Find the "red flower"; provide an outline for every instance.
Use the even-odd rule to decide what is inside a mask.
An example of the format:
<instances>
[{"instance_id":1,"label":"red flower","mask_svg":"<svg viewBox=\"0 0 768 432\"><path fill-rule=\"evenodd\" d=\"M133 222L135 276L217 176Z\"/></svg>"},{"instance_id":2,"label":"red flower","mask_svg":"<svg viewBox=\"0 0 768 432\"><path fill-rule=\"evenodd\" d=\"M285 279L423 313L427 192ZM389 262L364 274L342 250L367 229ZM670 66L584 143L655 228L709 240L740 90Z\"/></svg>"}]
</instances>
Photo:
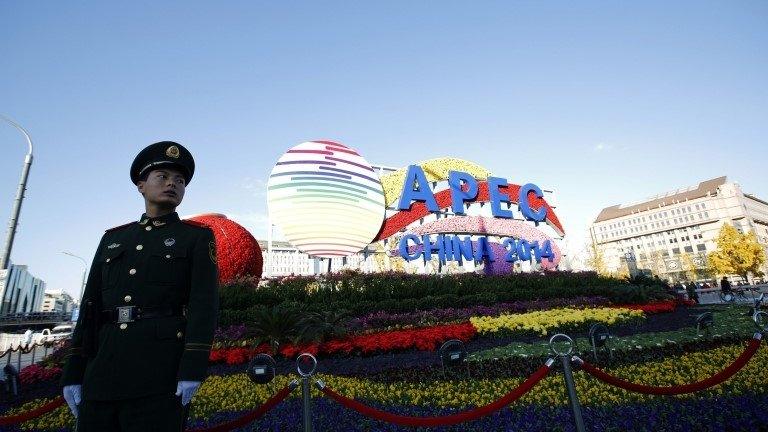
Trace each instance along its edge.
<instances>
[{"instance_id":1,"label":"red flower","mask_svg":"<svg viewBox=\"0 0 768 432\"><path fill-rule=\"evenodd\" d=\"M214 233L216 245L216 252L220 284L225 284L237 278L245 276L261 277L263 259L261 250L255 238L242 226L222 215L214 214L208 214L190 218L190 220L201 223L211 228Z\"/></svg>"},{"instance_id":2,"label":"red flower","mask_svg":"<svg viewBox=\"0 0 768 432\"><path fill-rule=\"evenodd\" d=\"M353 352L368 354L413 349L428 351L433 351L446 341L452 339L458 339L464 342L471 340L476 334L476 329L469 321L460 324L440 325L422 328L390 331L363 335L357 335L342 339L331 340L320 344L315 343L299 345L286 344L279 349L279 353L286 358L294 358L302 353L310 353L314 355L323 354L331 355L336 354L349 354ZM263 344L255 349L237 348L239 347L212 350L209 359L212 362L226 361L227 364L241 364L246 362L259 352L269 352L268 346Z\"/></svg>"},{"instance_id":3,"label":"red flower","mask_svg":"<svg viewBox=\"0 0 768 432\"><path fill-rule=\"evenodd\" d=\"M33 364L22 368L19 374L19 379L21 383L26 385L41 381L49 381L55 379L62 373L62 369L56 366L48 367L44 367L38 364Z\"/></svg>"},{"instance_id":4,"label":"red flower","mask_svg":"<svg viewBox=\"0 0 768 432\"><path fill-rule=\"evenodd\" d=\"M668 301L654 302L646 304L637 304L615 305L611 307L618 308L623 308L643 311L647 315L653 314L662 313L674 312L677 302L674 300L670 300Z\"/></svg>"}]
</instances>

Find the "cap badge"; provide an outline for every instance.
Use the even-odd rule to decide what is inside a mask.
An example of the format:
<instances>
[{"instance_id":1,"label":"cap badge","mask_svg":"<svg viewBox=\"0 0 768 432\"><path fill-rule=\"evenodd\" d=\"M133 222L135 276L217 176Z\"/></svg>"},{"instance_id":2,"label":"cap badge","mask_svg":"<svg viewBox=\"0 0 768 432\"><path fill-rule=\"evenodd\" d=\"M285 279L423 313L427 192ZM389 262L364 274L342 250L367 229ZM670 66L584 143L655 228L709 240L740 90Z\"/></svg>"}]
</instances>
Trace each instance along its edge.
<instances>
[{"instance_id":1,"label":"cap badge","mask_svg":"<svg viewBox=\"0 0 768 432\"><path fill-rule=\"evenodd\" d=\"M180 154L179 148L177 146L173 145L166 150L166 155L173 158L179 158Z\"/></svg>"},{"instance_id":2,"label":"cap badge","mask_svg":"<svg viewBox=\"0 0 768 432\"><path fill-rule=\"evenodd\" d=\"M175 239L173 238L167 238L169 239L165 239L164 242L165 246L170 247L174 245L175 243Z\"/></svg>"}]
</instances>

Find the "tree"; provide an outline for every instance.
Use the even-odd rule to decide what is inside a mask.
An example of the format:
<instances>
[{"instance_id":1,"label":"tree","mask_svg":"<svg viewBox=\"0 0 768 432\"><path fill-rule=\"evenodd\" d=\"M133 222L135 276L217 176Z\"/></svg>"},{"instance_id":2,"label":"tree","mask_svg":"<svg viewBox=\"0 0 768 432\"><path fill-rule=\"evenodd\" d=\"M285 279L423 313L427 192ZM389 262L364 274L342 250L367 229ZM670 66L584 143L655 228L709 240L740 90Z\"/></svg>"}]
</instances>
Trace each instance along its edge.
<instances>
[{"instance_id":1,"label":"tree","mask_svg":"<svg viewBox=\"0 0 768 432\"><path fill-rule=\"evenodd\" d=\"M586 265L600 275L606 275L609 273L606 266L603 252L594 240L588 247L588 252L586 260Z\"/></svg>"},{"instance_id":2,"label":"tree","mask_svg":"<svg viewBox=\"0 0 768 432\"><path fill-rule=\"evenodd\" d=\"M743 234L727 223L722 226L716 241L717 245L716 250L708 254L708 266L711 272L719 275L736 274L746 280L750 273L754 276L762 276L763 272L760 269L766 261L765 251L758 242L753 232Z\"/></svg>"},{"instance_id":3,"label":"tree","mask_svg":"<svg viewBox=\"0 0 768 432\"><path fill-rule=\"evenodd\" d=\"M696 266L690 253L684 252L681 256L681 266L685 276L686 280L692 281L696 279L697 273Z\"/></svg>"},{"instance_id":4,"label":"tree","mask_svg":"<svg viewBox=\"0 0 768 432\"><path fill-rule=\"evenodd\" d=\"M665 273L666 269L664 258L661 251L657 250L653 250L649 255L649 262L651 267L651 271L658 277L662 277Z\"/></svg>"}]
</instances>

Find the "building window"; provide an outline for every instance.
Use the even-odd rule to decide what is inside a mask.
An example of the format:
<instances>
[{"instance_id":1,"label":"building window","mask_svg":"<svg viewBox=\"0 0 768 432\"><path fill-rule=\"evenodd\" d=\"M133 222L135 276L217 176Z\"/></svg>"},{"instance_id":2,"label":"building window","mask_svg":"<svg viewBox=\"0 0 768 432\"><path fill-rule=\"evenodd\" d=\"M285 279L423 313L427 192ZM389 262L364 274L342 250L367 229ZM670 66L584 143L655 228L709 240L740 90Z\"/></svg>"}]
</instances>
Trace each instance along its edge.
<instances>
[{"instance_id":1,"label":"building window","mask_svg":"<svg viewBox=\"0 0 768 432\"><path fill-rule=\"evenodd\" d=\"M678 255L680 253L680 249L678 248L673 248L672 250L672 254L674 255Z\"/></svg>"},{"instance_id":2,"label":"building window","mask_svg":"<svg viewBox=\"0 0 768 432\"><path fill-rule=\"evenodd\" d=\"M684 248L685 252L693 252L693 250L692 246L685 246Z\"/></svg>"},{"instance_id":3,"label":"building window","mask_svg":"<svg viewBox=\"0 0 768 432\"><path fill-rule=\"evenodd\" d=\"M697 251L701 252L706 251L706 246L703 244L699 244L696 246L697 250Z\"/></svg>"}]
</instances>

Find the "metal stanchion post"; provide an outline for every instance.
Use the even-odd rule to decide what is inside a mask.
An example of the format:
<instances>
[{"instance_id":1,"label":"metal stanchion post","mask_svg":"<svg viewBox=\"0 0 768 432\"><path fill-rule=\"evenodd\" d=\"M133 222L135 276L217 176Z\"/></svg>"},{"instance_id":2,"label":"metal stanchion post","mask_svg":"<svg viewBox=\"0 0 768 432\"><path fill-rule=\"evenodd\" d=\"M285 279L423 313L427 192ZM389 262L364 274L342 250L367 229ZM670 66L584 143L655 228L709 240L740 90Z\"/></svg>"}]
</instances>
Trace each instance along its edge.
<instances>
[{"instance_id":1,"label":"metal stanchion post","mask_svg":"<svg viewBox=\"0 0 768 432\"><path fill-rule=\"evenodd\" d=\"M311 411L310 379L314 372L317 366L317 359L312 355L308 353L303 353L297 357L297 370L302 379L301 385L302 387L303 413L304 432L312 432L313 428L312 424ZM310 372L305 372L301 367L301 361L306 358L313 363Z\"/></svg>"},{"instance_id":2,"label":"metal stanchion post","mask_svg":"<svg viewBox=\"0 0 768 432\"><path fill-rule=\"evenodd\" d=\"M564 334L556 334L549 339L550 349L555 355L560 357L562 362L565 382L567 389L570 404L573 414L577 432L585 432L585 428L580 405L576 391L571 367L570 365L574 344L573 340L568 336ZM554 345L555 339L565 339L569 344L567 352L562 352L557 350Z\"/></svg>"}]
</instances>

